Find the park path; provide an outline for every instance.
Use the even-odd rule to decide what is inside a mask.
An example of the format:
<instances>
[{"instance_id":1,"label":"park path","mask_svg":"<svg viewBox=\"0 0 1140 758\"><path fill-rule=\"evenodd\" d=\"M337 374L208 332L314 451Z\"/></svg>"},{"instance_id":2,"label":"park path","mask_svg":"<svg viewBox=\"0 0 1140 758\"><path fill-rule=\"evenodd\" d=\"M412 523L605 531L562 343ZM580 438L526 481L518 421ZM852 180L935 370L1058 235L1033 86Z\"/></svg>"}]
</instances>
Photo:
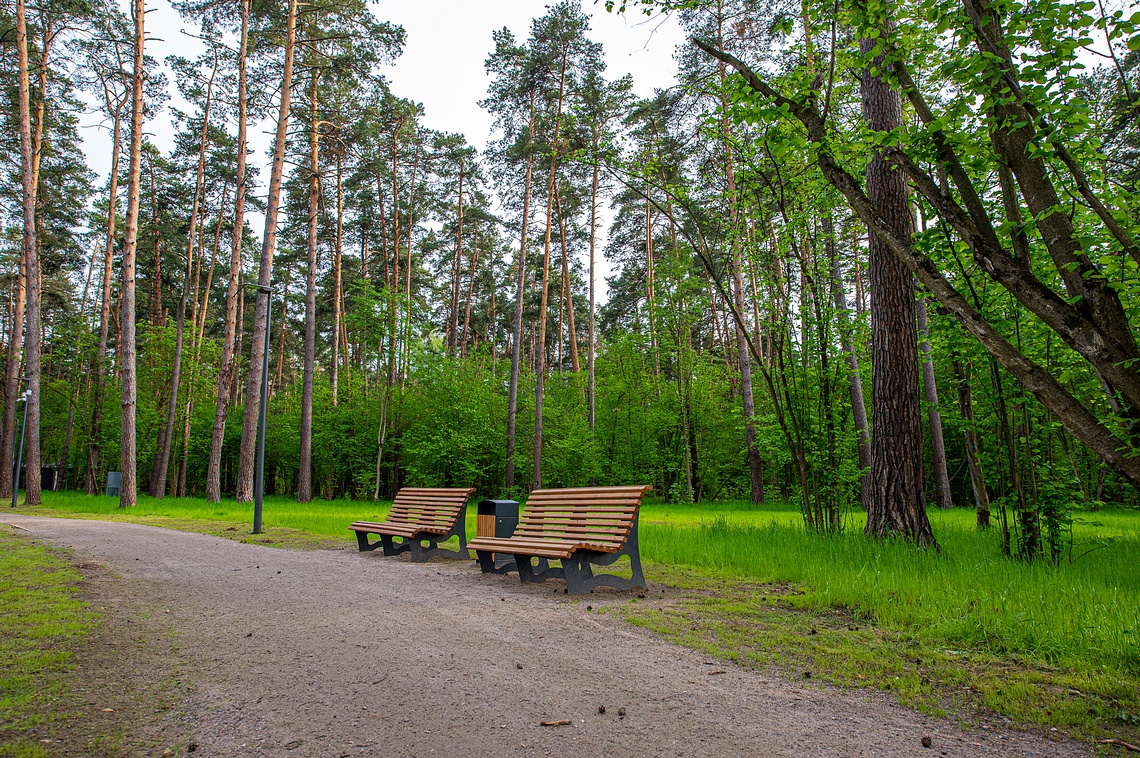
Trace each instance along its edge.
<instances>
[{"instance_id":1,"label":"park path","mask_svg":"<svg viewBox=\"0 0 1140 758\"><path fill-rule=\"evenodd\" d=\"M558 582L522 587L515 576L483 576L471 562L412 562L346 550L292 551L131 524L0 515L0 519L45 541L73 549L76 560L106 567L110 576L89 599L113 619L119 607L168 620L175 633L162 654L177 657L178 703L164 715L168 755L218 756L495 755L528 756L1063 756L1092 754L1088 747L1010 730L964 731L952 721L927 717L893 703L887 694L795 683L722 662L660 640L588 607L627 600L627 594L608 592L568 599ZM541 721L571 719L570 726L541 726ZM117 665L130 666L129 655L116 656Z\"/></svg>"}]
</instances>

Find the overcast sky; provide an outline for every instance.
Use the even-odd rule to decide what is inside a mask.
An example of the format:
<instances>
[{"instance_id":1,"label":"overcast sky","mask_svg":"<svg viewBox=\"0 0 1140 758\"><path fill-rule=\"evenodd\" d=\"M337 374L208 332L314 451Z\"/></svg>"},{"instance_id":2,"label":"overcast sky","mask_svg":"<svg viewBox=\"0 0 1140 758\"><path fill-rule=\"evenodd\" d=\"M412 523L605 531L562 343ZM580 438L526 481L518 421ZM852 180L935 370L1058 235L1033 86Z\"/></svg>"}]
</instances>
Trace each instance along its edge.
<instances>
[{"instance_id":1,"label":"overcast sky","mask_svg":"<svg viewBox=\"0 0 1140 758\"><path fill-rule=\"evenodd\" d=\"M491 137L492 117L477 104L485 96L488 82L483 63L493 47L492 31L507 26L520 41L527 38L532 20L546 12L546 3L541 0L443 0L412 2L405 0L380 0L371 4L378 18L402 25L408 34L402 57L383 69L395 94L424 104L423 125L433 129L464 134L470 143L483 150ZM642 15L607 13L603 3L583 0L583 8L592 17L590 37L604 46L608 79L632 73L635 92L644 97L675 84L674 48L684 39L677 23L667 16L648 19ZM201 43L186 33L197 33L195 25L186 22L172 9L168 0L148 0L146 52L160 62L173 53L193 60L201 49ZM82 135L89 166L105 180L110 166L109 134L96 115L83 119ZM188 110L171 82L168 108L147 125L148 138L167 154L173 149L173 130L169 114L170 105ZM251 128L252 164L267 166L274 121L268 120ZM253 231L260 236L264 222L259 214L246 215ZM609 266L599 272L599 293L604 299L604 277ZM124 12L129 12L129 0L119 0ZM263 192L268 177L264 171L260 183Z\"/></svg>"}]
</instances>

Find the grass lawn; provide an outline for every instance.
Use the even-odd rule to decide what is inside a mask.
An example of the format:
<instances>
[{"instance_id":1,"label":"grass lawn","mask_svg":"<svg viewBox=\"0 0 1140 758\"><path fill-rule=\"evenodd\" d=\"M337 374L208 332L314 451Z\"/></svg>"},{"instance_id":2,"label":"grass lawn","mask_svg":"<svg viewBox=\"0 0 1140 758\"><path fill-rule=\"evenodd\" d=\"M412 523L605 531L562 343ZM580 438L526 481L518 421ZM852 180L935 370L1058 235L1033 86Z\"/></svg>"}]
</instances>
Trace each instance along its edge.
<instances>
[{"instance_id":1,"label":"grass lawn","mask_svg":"<svg viewBox=\"0 0 1140 758\"><path fill-rule=\"evenodd\" d=\"M0 525L0 757L27 757L47 755L43 746L26 735L33 727L49 727L53 706L67 689L71 655L89 630L94 619L78 597L80 576L66 561L31 540L16 535Z\"/></svg>"},{"instance_id":2,"label":"grass lawn","mask_svg":"<svg viewBox=\"0 0 1140 758\"><path fill-rule=\"evenodd\" d=\"M849 514L843 535L823 538L807 534L794 506L723 503L684 506L650 502L641 509L641 548L649 580L675 588L666 601L650 596L607 602L599 595L596 612L614 613L679 643L786 676L892 690L906 704L934 713L949 713L978 724L997 714L1021 724L1056 728L1078 737L1140 739L1140 512L1116 510L1076 514L1070 548L1060 565L1027 564L1001 556L998 531L977 532L970 509L930 512L941 551L919 551L905 543L868 541L861 536L862 514ZM301 505L286 498L267 498L264 511L265 535L251 536L252 506L228 501L213 505L202 499L141 499L135 510L119 510L116 499L69 493L44 493L45 505L21 512L136 521L285 546L311 547L353 541L348 522L382 517L386 507L362 502L322 501ZM467 529L474 534L473 508Z\"/></svg>"}]
</instances>

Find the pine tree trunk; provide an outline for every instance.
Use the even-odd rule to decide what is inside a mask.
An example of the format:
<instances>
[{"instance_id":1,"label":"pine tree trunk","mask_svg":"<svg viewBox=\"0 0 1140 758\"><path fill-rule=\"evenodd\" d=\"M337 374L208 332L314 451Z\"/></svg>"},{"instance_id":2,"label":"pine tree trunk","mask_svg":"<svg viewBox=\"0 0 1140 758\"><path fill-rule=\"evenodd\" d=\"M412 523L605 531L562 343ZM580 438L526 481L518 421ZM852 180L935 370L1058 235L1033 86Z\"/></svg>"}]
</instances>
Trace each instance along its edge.
<instances>
[{"instance_id":1,"label":"pine tree trunk","mask_svg":"<svg viewBox=\"0 0 1140 758\"><path fill-rule=\"evenodd\" d=\"M448 349L449 355L454 355L455 349L458 344L458 304L460 285L461 266L463 247L463 231L464 211L463 194L465 174L465 167L461 159L460 166L458 197L458 213L456 243L456 249L453 264L451 288L451 302L449 312L449 320L447 325Z\"/></svg>"},{"instance_id":2,"label":"pine tree trunk","mask_svg":"<svg viewBox=\"0 0 1140 758\"><path fill-rule=\"evenodd\" d=\"M562 257L562 273L564 286L567 315L567 323L572 372L576 374L580 373L580 366L571 282L566 234L566 226L560 202L556 195L557 212L559 221L560 238Z\"/></svg>"},{"instance_id":3,"label":"pine tree trunk","mask_svg":"<svg viewBox=\"0 0 1140 758\"><path fill-rule=\"evenodd\" d=\"M313 67L310 85L310 120L309 183L307 233L307 267L302 398L301 412L299 470L297 502L310 502L312 498L312 413L315 360L317 233L320 187L318 149L319 151L318 102L317 91L320 69Z\"/></svg>"},{"instance_id":4,"label":"pine tree trunk","mask_svg":"<svg viewBox=\"0 0 1140 758\"><path fill-rule=\"evenodd\" d=\"M223 449L227 410L231 389L234 384L234 354L237 328L238 292L242 268L241 253L244 224L244 208L246 192L246 165L248 105L247 100L247 56L250 7L252 0L240 0L241 18L240 44L238 54L238 127L236 180L234 223L231 238L231 258L226 303L225 327L221 364L217 386L215 413L207 471L206 496L210 502L219 502L221 495L221 457Z\"/></svg>"},{"instance_id":5,"label":"pine tree trunk","mask_svg":"<svg viewBox=\"0 0 1140 758\"><path fill-rule=\"evenodd\" d=\"M216 66L208 84L204 108L194 194L189 225L186 269L184 275L183 290L178 304L175 351L171 382L171 392L164 429L156 455L150 483L150 496L163 499L165 494L175 423L177 415L184 341L186 307L189 291L191 272L195 257L195 244L204 184L206 152L208 144L210 110L212 103L212 93ZM157 318L162 322L161 305L161 286L158 282L159 248L156 241L156 289L158 300L156 307ZM157 239L161 237L156 218L153 231ZM192 320L191 330L192 338L195 324Z\"/></svg>"},{"instance_id":6,"label":"pine tree trunk","mask_svg":"<svg viewBox=\"0 0 1140 758\"><path fill-rule=\"evenodd\" d=\"M531 89L526 165L519 253L517 261L517 280L515 309L513 323L511 352L511 367L508 397L507 444L505 471L505 486L509 492L515 485L515 458L517 402L523 334L523 316L525 292L526 253L529 224L532 183L533 156L532 151L534 143L536 90Z\"/></svg>"},{"instance_id":7,"label":"pine tree trunk","mask_svg":"<svg viewBox=\"0 0 1140 758\"><path fill-rule=\"evenodd\" d=\"M593 433L595 426L595 314L596 303L595 264L597 221L597 203L599 191L599 178L600 166L596 158L598 151L599 136L595 128L593 136L593 152L595 159L592 175L590 210L589 255L589 306L587 330L588 336L587 370L588 376L587 384L588 406L588 428ZM591 485L595 482L591 478Z\"/></svg>"},{"instance_id":8,"label":"pine tree trunk","mask_svg":"<svg viewBox=\"0 0 1140 758\"><path fill-rule=\"evenodd\" d=\"M339 360L340 356L342 316L343 309L342 286L343 221L343 175L341 154L336 155L337 187L337 210L335 246L333 259L334 279L334 318L332 362L330 368L331 400L334 407L338 405ZM345 353L349 347L345 344Z\"/></svg>"},{"instance_id":9,"label":"pine tree trunk","mask_svg":"<svg viewBox=\"0 0 1140 758\"><path fill-rule=\"evenodd\" d=\"M568 51L564 49L562 60L557 108L553 136L551 142L551 156L547 192L546 225L544 235L544 251L538 338L535 350L536 377L535 396L535 415L533 457L533 472L531 490L541 489L542 474L541 469L543 438L543 401L545 372L546 334L548 319L549 281L552 241L553 207L556 190L556 184L562 111L564 99Z\"/></svg>"},{"instance_id":10,"label":"pine tree trunk","mask_svg":"<svg viewBox=\"0 0 1140 758\"><path fill-rule=\"evenodd\" d=\"M863 497L868 519L864 532L869 536L900 534L920 545L937 546L926 515L922 449L921 414L917 383L918 365L913 283L910 271L876 234L869 229L870 283L872 335L872 416L871 467ZM866 170L867 197L893 227L910 234L912 227L905 174L890 167L880 152L876 152ZM873 131L886 132L902 125L902 110L898 93L869 67L862 77L863 116ZM876 44L875 39L860 40L861 51L867 55ZM883 56L877 57L873 66L883 66Z\"/></svg>"},{"instance_id":11,"label":"pine tree trunk","mask_svg":"<svg viewBox=\"0 0 1140 758\"><path fill-rule=\"evenodd\" d=\"M292 83L298 0L289 0L287 34L279 111L278 115L258 279L259 286L268 288L271 284L273 262L277 233L277 221L280 205L287 130L290 113L290 92ZM237 502L250 502L253 498L254 465L264 352L266 348L265 334L269 295L260 291L257 296L251 345L236 489Z\"/></svg>"},{"instance_id":12,"label":"pine tree trunk","mask_svg":"<svg viewBox=\"0 0 1140 758\"><path fill-rule=\"evenodd\" d=\"M120 488L120 507L133 507L137 501L137 470L136 429L137 395L135 313L135 270L139 211L144 82L146 74L144 60L145 26L145 0L133 0L135 27L134 58L132 82L132 110L130 164L128 183L128 198L122 271L122 295L120 307L120 324L121 340L118 345L122 386L121 399L122 404L120 450L121 483Z\"/></svg>"},{"instance_id":13,"label":"pine tree trunk","mask_svg":"<svg viewBox=\"0 0 1140 758\"><path fill-rule=\"evenodd\" d=\"M26 276L27 305L26 316L26 337L27 347L26 374L28 379L26 464L27 468L25 503L40 504L40 382L41 378L40 355L41 342L40 323L40 285L35 213L36 193L34 178L29 69L25 7L24 0L16 0L16 31L18 52L19 130L23 223L22 254Z\"/></svg>"}]
</instances>

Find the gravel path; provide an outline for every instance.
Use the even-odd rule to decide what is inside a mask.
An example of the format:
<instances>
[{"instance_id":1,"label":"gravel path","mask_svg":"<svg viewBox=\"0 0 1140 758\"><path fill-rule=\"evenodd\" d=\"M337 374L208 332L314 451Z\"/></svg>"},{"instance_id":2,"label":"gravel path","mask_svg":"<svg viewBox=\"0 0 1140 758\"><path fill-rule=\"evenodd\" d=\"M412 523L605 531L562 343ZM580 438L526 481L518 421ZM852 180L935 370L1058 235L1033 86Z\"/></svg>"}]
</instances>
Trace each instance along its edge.
<instances>
[{"instance_id":1,"label":"gravel path","mask_svg":"<svg viewBox=\"0 0 1140 758\"><path fill-rule=\"evenodd\" d=\"M132 524L25 517L5 514L0 519L48 542L73 548L77 560L105 565L113 576L96 600L169 619L177 634L169 649L179 659L176 675L183 684L177 707L163 716L169 755L224 756L477 755L548 756L873 756L1090 755L1089 747L1014 731L966 732L951 721L929 718L891 702L886 693L803 685L718 662L712 677L708 656L663 642L587 606L623 598L622 592L568 599L558 582L522 587L515 576L482 576L472 563L434 561L426 565L347 550L291 551ZM541 726L541 721L571 719L570 726ZM120 656L118 666L131 666L130 656Z\"/></svg>"}]
</instances>

